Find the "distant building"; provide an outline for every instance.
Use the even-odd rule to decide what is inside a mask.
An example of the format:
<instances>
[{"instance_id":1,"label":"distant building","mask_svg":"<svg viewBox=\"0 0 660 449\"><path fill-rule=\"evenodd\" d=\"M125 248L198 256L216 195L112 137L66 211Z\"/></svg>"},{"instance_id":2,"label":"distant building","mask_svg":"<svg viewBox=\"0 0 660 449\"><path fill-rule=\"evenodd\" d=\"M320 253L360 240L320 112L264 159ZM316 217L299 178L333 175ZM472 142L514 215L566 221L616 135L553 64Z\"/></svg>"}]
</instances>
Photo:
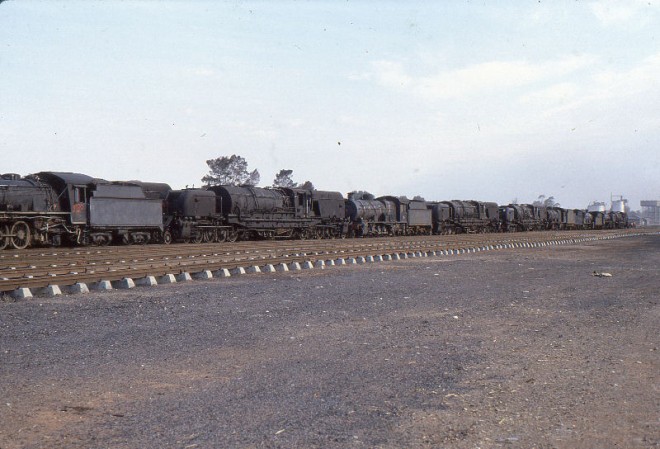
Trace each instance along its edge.
<instances>
[{"instance_id":1,"label":"distant building","mask_svg":"<svg viewBox=\"0 0 660 449\"><path fill-rule=\"evenodd\" d=\"M642 219L646 225L660 225L660 201L647 200L639 202L642 208Z\"/></svg>"},{"instance_id":2,"label":"distant building","mask_svg":"<svg viewBox=\"0 0 660 449\"><path fill-rule=\"evenodd\" d=\"M628 206L628 200L623 198L623 196L618 196L618 199L613 199L616 197L612 196L611 201L611 211L614 212L627 212Z\"/></svg>"},{"instance_id":3,"label":"distant building","mask_svg":"<svg viewBox=\"0 0 660 449\"><path fill-rule=\"evenodd\" d=\"M609 211L615 212L629 212L628 201L621 195L611 195L611 201ZM588 212L604 212L608 211L607 206L605 202L593 201L587 207Z\"/></svg>"},{"instance_id":4,"label":"distant building","mask_svg":"<svg viewBox=\"0 0 660 449\"><path fill-rule=\"evenodd\" d=\"M590 212L606 212L606 203L602 202L593 201L593 202L589 204L587 210Z\"/></svg>"}]
</instances>

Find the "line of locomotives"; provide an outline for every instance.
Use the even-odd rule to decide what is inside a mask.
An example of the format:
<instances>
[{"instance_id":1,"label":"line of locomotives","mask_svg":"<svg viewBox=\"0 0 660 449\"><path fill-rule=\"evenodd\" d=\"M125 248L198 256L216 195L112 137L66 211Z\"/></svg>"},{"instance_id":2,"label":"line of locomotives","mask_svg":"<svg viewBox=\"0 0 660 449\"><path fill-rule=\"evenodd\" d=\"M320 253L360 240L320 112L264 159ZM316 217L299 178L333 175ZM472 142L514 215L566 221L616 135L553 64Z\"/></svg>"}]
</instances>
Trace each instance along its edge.
<instances>
[{"instance_id":1,"label":"line of locomotives","mask_svg":"<svg viewBox=\"0 0 660 449\"><path fill-rule=\"evenodd\" d=\"M543 208L525 204L500 206L492 202L466 201L429 201L392 196L374 197L368 194L355 194L345 198L338 192L289 188L262 188L250 186L220 186L175 190L165 183L109 181L77 173L41 172L24 178L13 174L0 176L0 249L11 247L19 249L40 245L105 245L113 243L135 244L185 242L217 242L256 239L284 238L295 239L358 237L384 235L405 235L527 231L538 230L623 228L628 226L626 214L618 212L605 213L555 207Z\"/></svg>"}]
</instances>

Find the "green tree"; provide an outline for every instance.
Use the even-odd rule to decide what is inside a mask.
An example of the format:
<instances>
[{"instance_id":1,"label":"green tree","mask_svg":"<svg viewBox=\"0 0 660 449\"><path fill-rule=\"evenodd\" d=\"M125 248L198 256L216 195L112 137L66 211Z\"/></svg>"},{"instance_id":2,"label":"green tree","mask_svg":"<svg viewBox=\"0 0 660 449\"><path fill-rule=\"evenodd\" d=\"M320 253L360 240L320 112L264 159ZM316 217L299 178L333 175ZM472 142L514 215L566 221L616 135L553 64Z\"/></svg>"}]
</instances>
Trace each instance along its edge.
<instances>
[{"instance_id":1,"label":"green tree","mask_svg":"<svg viewBox=\"0 0 660 449\"><path fill-rule=\"evenodd\" d=\"M272 185L275 187L293 188L298 185L292 179L293 170L285 169L281 169L276 175Z\"/></svg>"},{"instance_id":2,"label":"green tree","mask_svg":"<svg viewBox=\"0 0 660 449\"><path fill-rule=\"evenodd\" d=\"M347 198L354 200L371 200L376 199L374 195L366 191L352 191L347 194Z\"/></svg>"},{"instance_id":3,"label":"green tree","mask_svg":"<svg viewBox=\"0 0 660 449\"><path fill-rule=\"evenodd\" d=\"M245 158L234 154L229 157L225 156L214 159L208 160L206 162L209 168L209 174L202 178L202 182L206 185L257 185L260 180L260 175L257 169L250 172L248 170L248 164Z\"/></svg>"},{"instance_id":4,"label":"green tree","mask_svg":"<svg viewBox=\"0 0 660 449\"><path fill-rule=\"evenodd\" d=\"M559 207L560 205L559 203L555 202L554 196L552 196L546 197L546 196L542 194L543 195L539 195L538 199L532 203L534 206L543 207Z\"/></svg>"},{"instance_id":5,"label":"green tree","mask_svg":"<svg viewBox=\"0 0 660 449\"><path fill-rule=\"evenodd\" d=\"M300 185L293 181L292 175L294 170L282 169L276 176L273 182L273 187L296 188L304 189L309 190L314 190L314 184L310 181L306 181Z\"/></svg>"},{"instance_id":6,"label":"green tree","mask_svg":"<svg viewBox=\"0 0 660 449\"><path fill-rule=\"evenodd\" d=\"M314 190L315 188L315 187L311 181L305 181L304 183L299 186L299 188L309 190Z\"/></svg>"}]
</instances>

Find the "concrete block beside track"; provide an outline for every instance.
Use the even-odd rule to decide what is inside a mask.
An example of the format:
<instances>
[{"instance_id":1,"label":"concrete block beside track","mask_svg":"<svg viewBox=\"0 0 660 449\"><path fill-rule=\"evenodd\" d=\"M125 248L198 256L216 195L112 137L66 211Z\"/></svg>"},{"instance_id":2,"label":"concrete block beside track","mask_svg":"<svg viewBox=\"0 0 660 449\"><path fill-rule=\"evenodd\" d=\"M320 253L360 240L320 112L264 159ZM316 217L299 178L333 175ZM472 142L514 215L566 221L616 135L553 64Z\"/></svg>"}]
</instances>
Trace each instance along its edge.
<instances>
[{"instance_id":1,"label":"concrete block beside track","mask_svg":"<svg viewBox=\"0 0 660 449\"><path fill-rule=\"evenodd\" d=\"M279 263L276 268L278 272L288 272L289 270L289 269L286 263Z\"/></svg>"},{"instance_id":2,"label":"concrete block beside track","mask_svg":"<svg viewBox=\"0 0 660 449\"><path fill-rule=\"evenodd\" d=\"M260 267L256 265L252 265L254 266L251 266L246 269L246 273L251 274L260 274L262 271Z\"/></svg>"},{"instance_id":3,"label":"concrete block beside track","mask_svg":"<svg viewBox=\"0 0 660 449\"><path fill-rule=\"evenodd\" d=\"M267 265L266 264L262 270L262 272L271 273L275 272L276 270L273 264L268 264Z\"/></svg>"},{"instance_id":4,"label":"concrete block beside track","mask_svg":"<svg viewBox=\"0 0 660 449\"><path fill-rule=\"evenodd\" d=\"M232 276L238 276L246 274L245 268L243 267L236 267L231 270L230 271Z\"/></svg>"},{"instance_id":5,"label":"concrete block beside track","mask_svg":"<svg viewBox=\"0 0 660 449\"><path fill-rule=\"evenodd\" d=\"M231 274L229 270L225 268L224 268L217 270L214 274L215 277L222 278L226 278L231 277Z\"/></svg>"},{"instance_id":6,"label":"concrete block beside track","mask_svg":"<svg viewBox=\"0 0 660 449\"><path fill-rule=\"evenodd\" d=\"M314 267L311 261L306 261L302 264L302 268L305 269L313 269Z\"/></svg>"},{"instance_id":7,"label":"concrete block beside track","mask_svg":"<svg viewBox=\"0 0 660 449\"><path fill-rule=\"evenodd\" d=\"M28 299L33 297L31 290L28 288L23 288L17 288L10 293L10 296L16 299Z\"/></svg>"},{"instance_id":8,"label":"concrete block beside track","mask_svg":"<svg viewBox=\"0 0 660 449\"><path fill-rule=\"evenodd\" d=\"M322 260L317 260L314 265L316 269L325 269L325 262Z\"/></svg>"},{"instance_id":9,"label":"concrete block beside track","mask_svg":"<svg viewBox=\"0 0 660 449\"><path fill-rule=\"evenodd\" d=\"M192 278L189 272L183 272L177 275L176 274L176 278L177 282L187 282L192 280Z\"/></svg>"},{"instance_id":10,"label":"concrete block beside track","mask_svg":"<svg viewBox=\"0 0 660 449\"><path fill-rule=\"evenodd\" d=\"M135 282L136 286L142 286L149 287L158 285L158 283L155 277L156 276L146 276L142 278L138 278Z\"/></svg>"},{"instance_id":11,"label":"concrete block beside track","mask_svg":"<svg viewBox=\"0 0 660 449\"><path fill-rule=\"evenodd\" d=\"M72 285L65 288L66 291L71 294L82 293L89 293L89 289L86 283L79 282L77 283Z\"/></svg>"},{"instance_id":12,"label":"concrete block beside track","mask_svg":"<svg viewBox=\"0 0 660 449\"><path fill-rule=\"evenodd\" d=\"M53 297L62 295L62 291L58 285L47 285L49 286L39 289L35 292L38 296Z\"/></svg>"},{"instance_id":13,"label":"concrete block beside track","mask_svg":"<svg viewBox=\"0 0 660 449\"><path fill-rule=\"evenodd\" d=\"M102 280L91 284L91 286L92 290L103 291L108 291L113 289L113 286L111 281L106 280Z\"/></svg>"},{"instance_id":14,"label":"concrete block beside track","mask_svg":"<svg viewBox=\"0 0 660 449\"><path fill-rule=\"evenodd\" d=\"M128 289L135 288L135 284L132 278L124 277L126 278L116 281L113 282L113 286L118 289Z\"/></svg>"},{"instance_id":15,"label":"concrete block beside track","mask_svg":"<svg viewBox=\"0 0 660 449\"><path fill-rule=\"evenodd\" d=\"M161 284L170 284L175 283L177 282L176 278L174 274L167 274L162 276L158 279L158 283Z\"/></svg>"},{"instance_id":16,"label":"concrete block beside track","mask_svg":"<svg viewBox=\"0 0 660 449\"><path fill-rule=\"evenodd\" d=\"M193 274L192 277L197 280L206 280L214 278L213 277L213 273L209 270L203 270L201 271Z\"/></svg>"}]
</instances>

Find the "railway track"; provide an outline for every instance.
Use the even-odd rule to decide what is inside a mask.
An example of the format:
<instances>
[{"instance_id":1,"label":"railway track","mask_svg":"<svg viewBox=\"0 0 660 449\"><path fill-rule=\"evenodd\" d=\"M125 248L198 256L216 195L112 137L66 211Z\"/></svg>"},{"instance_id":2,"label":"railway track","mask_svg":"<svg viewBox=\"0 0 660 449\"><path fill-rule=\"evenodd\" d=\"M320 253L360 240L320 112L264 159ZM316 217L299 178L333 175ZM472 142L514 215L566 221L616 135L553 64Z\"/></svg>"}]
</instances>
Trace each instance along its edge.
<instances>
[{"instance_id":1,"label":"railway track","mask_svg":"<svg viewBox=\"0 0 660 449\"><path fill-rule=\"evenodd\" d=\"M72 248L46 248L23 251L0 251L0 292L20 298L30 297L34 294L55 295L65 292L84 292L90 288L109 289L187 280L193 277L207 278L242 273L248 271L256 272L291 269L318 267L337 261L341 264L383 259L443 254L443 255L515 247L533 247L657 233L657 229L637 229L633 230L541 232L498 234L482 234L334 240L260 241L215 244L161 245Z\"/></svg>"}]
</instances>

